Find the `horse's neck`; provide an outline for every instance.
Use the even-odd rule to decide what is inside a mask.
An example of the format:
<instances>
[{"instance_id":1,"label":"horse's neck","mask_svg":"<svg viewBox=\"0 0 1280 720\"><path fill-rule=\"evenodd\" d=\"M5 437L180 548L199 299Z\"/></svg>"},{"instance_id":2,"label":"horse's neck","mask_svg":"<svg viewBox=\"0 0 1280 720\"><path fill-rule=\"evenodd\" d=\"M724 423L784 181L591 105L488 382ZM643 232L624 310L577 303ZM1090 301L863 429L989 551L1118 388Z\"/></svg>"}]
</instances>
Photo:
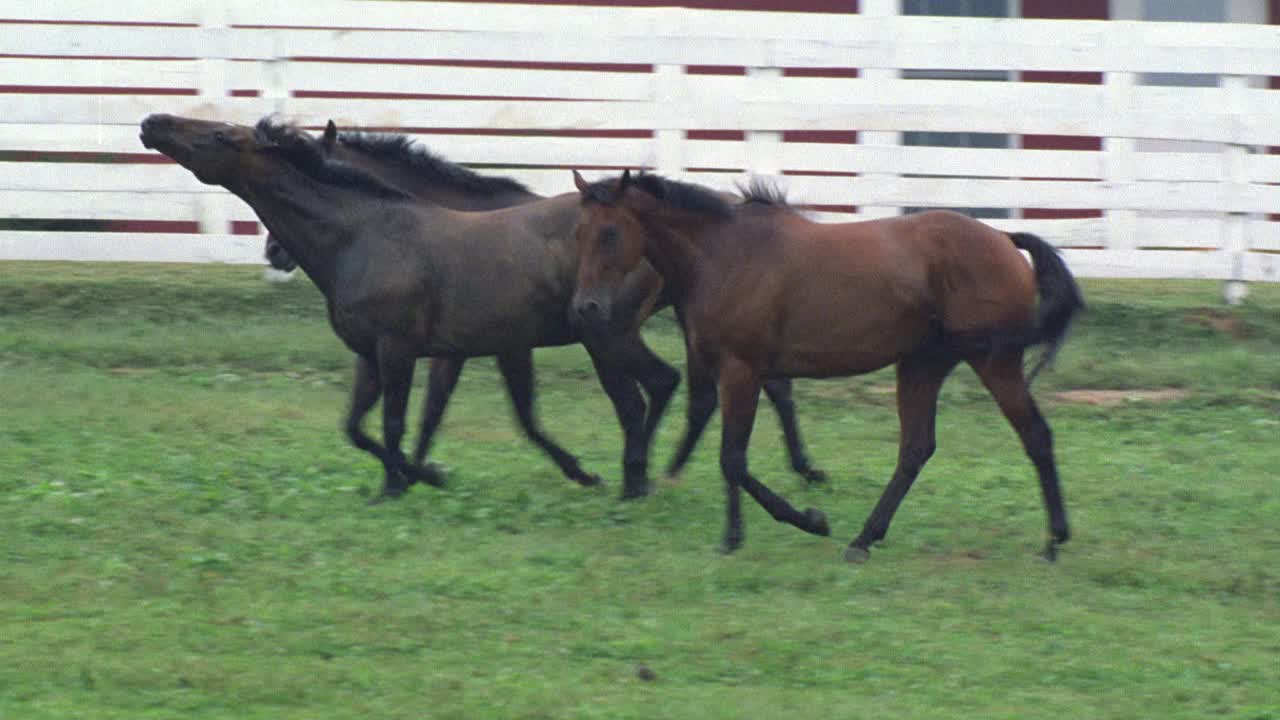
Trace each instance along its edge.
<instances>
[{"instance_id":1,"label":"horse's neck","mask_svg":"<svg viewBox=\"0 0 1280 720\"><path fill-rule=\"evenodd\" d=\"M702 238L709 229L707 220L700 218L691 218L672 213L661 213L648 223L649 242L646 249L646 257L663 278L667 293L674 303L681 304L688 297L704 268L707 258Z\"/></svg>"},{"instance_id":2,"label":"horse's neck","mask_svg":"<svg viewBox=\"0 0 1280 720\"><path fill-rule=\"evenodd\" d=\"M347 237L350 223L342 209L349 201L348 196L352 191L303 180L292 182L273 173L270 178L255 178L236 193L251 206L269 230L325 295L329 295L337 255Z\"/></svg>"}]
</instances>

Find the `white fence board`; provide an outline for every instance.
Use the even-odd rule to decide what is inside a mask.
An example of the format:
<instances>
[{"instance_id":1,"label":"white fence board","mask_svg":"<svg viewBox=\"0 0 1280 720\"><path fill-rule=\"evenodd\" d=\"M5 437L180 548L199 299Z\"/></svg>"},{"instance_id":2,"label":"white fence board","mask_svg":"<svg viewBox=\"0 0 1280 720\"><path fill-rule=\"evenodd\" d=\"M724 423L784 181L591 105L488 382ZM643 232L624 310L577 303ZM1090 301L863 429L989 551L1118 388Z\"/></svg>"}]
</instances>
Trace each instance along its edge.
<instances>
[{"instance_id":1,"label":"white fence board","mask_svg":"<svg viewBox=\"0 0 1280 720\"><path fill-rule=\"evenodd\" d=\"M903 105L858 104L798 105L793 103L742 101L732 104L696 101L667 107L655 103L595 101L565 102L471 100L464 101L291 98L288 113L308 125L321 125L331 117L342 124L386 127L479 128L513 130L628 130L642 128L682 130L900 130L1036 134L1187 139L1251 145L1280 144L1280 125L1271 120L1280 116L1280 93L1258 90L1242 115L1214 107L1193 113L1191 105L1178 113L1138 110L1126 114L1093 112L1089 107L1042 107L1014 115L1004 108L932 104L926 95ZM82 96L43 95L37 104L22 95L0 95L0 116L16 123L131 124L156 111L250 124L271 108L272 101L258 98L228 98L215 105L198 97L134 96L101 96L88 103Z\"/></svg>"},{"instance_id":2,"label":"white fence board","mask_svg":"<svg viewBox=\"0 0 1280 720\"><path fill-rule=\"evenodd\" d=\"M82 260L117 262L141 262L262 264L263 241L260 236L209 234L200 235L155 233L38 232L0 231L0 260L65 260L71 258Z\"/></svg>"},{"instance_id":3,"label":"white fence board","mask_svg":"<svg viewBox=\"0 0 1280 720\"><path fill-rule=\"evenodd\" d=\"M199 215L199 197L188 192L73 191L69 192L0 190L0 217L30 219L84 219L109 220L190 221ZM256 221L257 217L249 206L237 200L227 202L230 213L229 219L236 221Z\"/></svg>"}]
</instances>

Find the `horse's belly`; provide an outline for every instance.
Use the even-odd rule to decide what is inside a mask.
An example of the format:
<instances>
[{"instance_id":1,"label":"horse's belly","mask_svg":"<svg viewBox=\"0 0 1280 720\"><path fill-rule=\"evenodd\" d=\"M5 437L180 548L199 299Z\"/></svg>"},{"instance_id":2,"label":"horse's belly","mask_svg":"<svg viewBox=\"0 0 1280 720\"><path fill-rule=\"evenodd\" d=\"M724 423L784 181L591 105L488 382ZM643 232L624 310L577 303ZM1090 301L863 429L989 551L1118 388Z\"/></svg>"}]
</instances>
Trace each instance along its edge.
<instances>
[{"instance_id":1,"label":"horse's belly","mask_svg":"<svg viewBox=\"0 0 1280 720\"><path fill-rule=\"evenodd\" d=\"M865 374L894 364L921 344L927 332L927 324L904 319L900 322L874 326L859 325L853 326L834 325L821 330L814 329L797 337L785 338L776 346L781 349L768 363L768 373L794 377L835 377Z\"/></svg>"},{"instance_id":2,"label":"horse's belly","mask_svg":"<svg viewBox=\"0 0 1280 720\"><path fill-rule=\"evenodd\" d=\"M496 355L516 349L569 344L579 339L569 326L567 319L548 315L467 313L439 319L425 343L424 354L452 354L470 356Z\"/></svg>"}]
</instances>

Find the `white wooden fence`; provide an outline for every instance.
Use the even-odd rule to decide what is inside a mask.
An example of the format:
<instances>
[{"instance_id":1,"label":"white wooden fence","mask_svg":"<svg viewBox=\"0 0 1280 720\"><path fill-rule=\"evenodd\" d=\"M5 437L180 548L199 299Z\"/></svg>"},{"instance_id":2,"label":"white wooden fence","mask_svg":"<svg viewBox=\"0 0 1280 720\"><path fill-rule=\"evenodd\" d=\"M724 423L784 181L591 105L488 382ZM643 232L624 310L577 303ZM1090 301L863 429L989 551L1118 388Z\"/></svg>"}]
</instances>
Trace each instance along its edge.
<instances>
[{"instance_id":1,"label":"white wooden fence","mask_svg":"<svg viewBox=\"0 0 1280 720\"><path fill-rule=\"evenodd\" d=\"M1280 210L1280 156L1265 152L1280 143L1280 91L1266 89L1266 76L1280 76L1280 26L912 17L896 15L897 0L863 0L862 15L329 0L298 4L237 0L44 0L0 3L0 28L0 152L142 154L137 122L156 111L249 124L272 112L316 128L332 117L339 125L408 129L448 158L517 177L545 194L572 190L568 168L656 167L661 172L728 189L746 173L778 174L795 203L853 208L866 218L926 206L1015 208L1015 216L992 224L1039 233L1064 248L1070 265L1084 276L1280 280L1280 225L1266 215ZM202 185L178 166L139 162L0 162L0 217L24 219L197 220L201 234L0 231L0 258L260 262L260 238L229 234L228 220L254 220L251 209L220 189ZM904 130L1103 137L1099 151L943 148L900 145ZM903 69L1007 70L1011 82L905 79ZM1218 73L1219 87L1144 87L1139 78L1149 72ZM1018 82L1019 71L1100 71L1100 85ZM1103 210L1102 217L1066 220L1018 219L1016 208ZM857 143L783 141L783 131L861 131ZM860 68L859 77L817 77L783 68ZM1201 142L1182 151L1152 152L1144 139ZM745 131L745 140L690 139L697 130ZM736 74L690 73L687 67L705 65L747 69ZM642 131L583 138L548 131Z\"/></svg>"}]
</instances>

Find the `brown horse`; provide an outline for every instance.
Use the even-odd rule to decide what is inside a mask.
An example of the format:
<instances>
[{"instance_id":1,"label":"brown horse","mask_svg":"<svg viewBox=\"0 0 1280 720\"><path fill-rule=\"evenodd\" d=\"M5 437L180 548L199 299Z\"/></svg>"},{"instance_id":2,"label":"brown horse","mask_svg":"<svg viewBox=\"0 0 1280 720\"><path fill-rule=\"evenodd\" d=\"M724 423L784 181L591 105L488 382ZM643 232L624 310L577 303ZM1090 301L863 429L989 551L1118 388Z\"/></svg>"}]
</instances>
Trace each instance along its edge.
<instances>
[{"instance_id":1,"label":"brown horse","mask_svg":"<svg viewBox=\"0 0 1280 720\"><path fill-rule=\"evenodd\" d=\"M1031 234L1002 232L955 212L933 211L887 219L841 224L815 224L791 209L775 189L757 182L745 191L746 203L734 207L701 187L644 174L587 183L575 172L582 205L577 234L580 263L574 307L584 323L604 323L610 318L621 278L645 258L663 275L667 291L684 320L690 384L718 381L723 425L721 464L728 491L725 551L737 549L744 539L738 490L744 489L776 519L815 534L830 534L825 517L817 510L798 511L749 474L746 454L762 380L771 377L827 377L857 375L895 364L901 433L897 468L862 530L845 551L847 561L867 560L870 546L885 536L893 515L935 447L936 404L940 388L950 371L962 360L974 369L1018 434L1037 471L1049 520L1048 559L1070 536L1053 455L1050 429L1032 398L1022 364L1026 347L1046 343L1044 362L1059 348L1071 319L1085 304L1073 277L1053 247ZM1030 253L1031 267L1017 250Z\"/></svg>"}]
</instances>

